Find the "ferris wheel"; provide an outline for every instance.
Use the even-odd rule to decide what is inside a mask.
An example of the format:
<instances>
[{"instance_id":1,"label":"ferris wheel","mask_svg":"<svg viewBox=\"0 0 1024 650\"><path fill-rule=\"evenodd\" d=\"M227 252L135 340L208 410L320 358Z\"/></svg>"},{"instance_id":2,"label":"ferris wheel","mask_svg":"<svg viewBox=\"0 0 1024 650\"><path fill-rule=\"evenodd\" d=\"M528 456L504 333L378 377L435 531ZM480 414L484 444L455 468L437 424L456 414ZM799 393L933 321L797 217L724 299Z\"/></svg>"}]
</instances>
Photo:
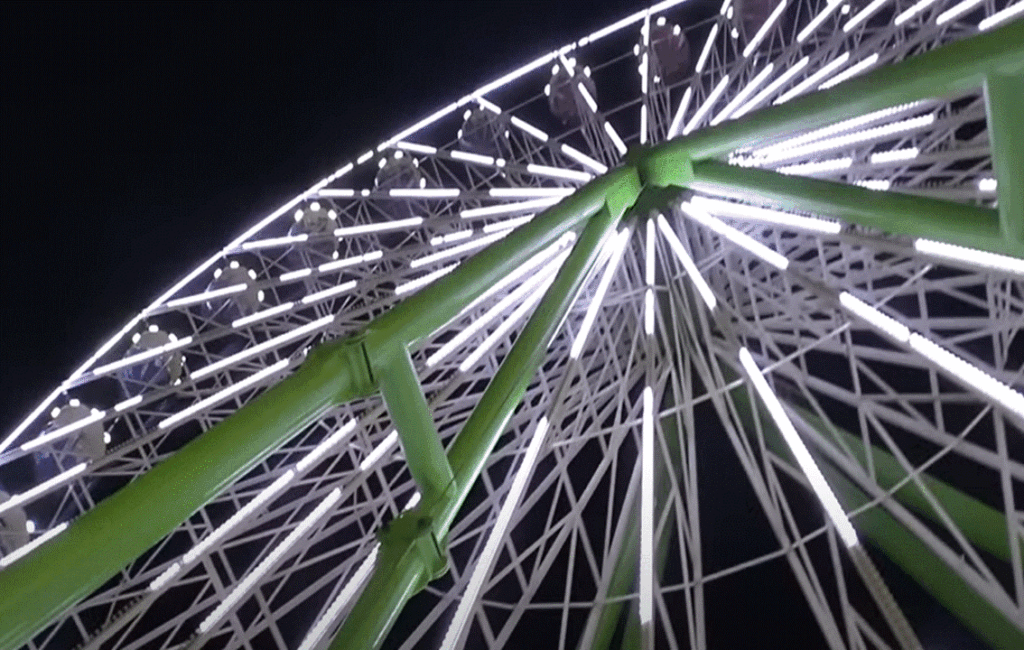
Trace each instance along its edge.
<instances>
[{"instance_id":1,"label":"ferris wheel","mask_svg":"<svg viewBox=\"0 0 1024 650\"><path fill-rule=\"evenodd\" d=\"M1024 3L995 0L727 0L714 7L670 0L651 6L511 71L347 162L228 244L132 319L0 441L0 647L55 648L701 648L734 647L752 620L772 630L806 628L812 643L832 649L922 648L920 626L907 610L908 593L928 593L981 642L996 648L1024 647L1024 115Z\"/></svg>"}]
</instances>

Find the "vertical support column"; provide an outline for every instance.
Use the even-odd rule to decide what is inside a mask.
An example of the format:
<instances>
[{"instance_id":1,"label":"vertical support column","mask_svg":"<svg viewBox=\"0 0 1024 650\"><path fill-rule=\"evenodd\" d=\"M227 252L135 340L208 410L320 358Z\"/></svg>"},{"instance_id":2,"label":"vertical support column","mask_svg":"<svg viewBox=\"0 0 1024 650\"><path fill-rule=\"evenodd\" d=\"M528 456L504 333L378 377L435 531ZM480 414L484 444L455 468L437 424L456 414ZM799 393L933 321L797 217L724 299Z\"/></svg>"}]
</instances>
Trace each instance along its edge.
<instances>
[{"instance_id":1,"label":"vertical support column","mask_svg":"<svg viewBox=\"0 0 1024 650\"><path fill-rule=\"evenodd\" d=\"M998 205L1001 229L1004 237L1024 247L1024 74L1003 74L991 73L985 77L985 97L991 148L995 173L998 184Z\"/></svg>"},{"instance_id":2,"label":"vertical support column","mask_svg":"<svg viewBox=\"0 0 1024 650\"><path fill-rule=\"evenodd\" d=\"M421 493L423 503L432 504L441 496L453 481L453 474L438 434L428 405L409 354L402 344L380 345L380 358L373 363L381 393L404 450L408 467ZM375 347L370 339L367 343L368 350Z\"/></svg>"}]
</instances>

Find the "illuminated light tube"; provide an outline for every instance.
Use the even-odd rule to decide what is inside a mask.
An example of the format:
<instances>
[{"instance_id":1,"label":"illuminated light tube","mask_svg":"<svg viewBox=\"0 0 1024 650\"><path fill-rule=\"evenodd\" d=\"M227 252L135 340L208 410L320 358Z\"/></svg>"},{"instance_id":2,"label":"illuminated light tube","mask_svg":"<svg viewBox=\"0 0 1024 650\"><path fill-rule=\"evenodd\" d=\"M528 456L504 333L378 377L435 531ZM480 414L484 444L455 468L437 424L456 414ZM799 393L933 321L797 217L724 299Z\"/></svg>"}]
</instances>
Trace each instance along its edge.
<instances>
[{"instance_id":1,"label":"illuminated light tube","mask_svg":"<svg viewBox=\"0 0 1024 650\"><path fill-rule=\"evenodd\" d=\"M787 5L786 0L782 0L775 9L768 17L752 39L746 46L743 51L744 58L749 57L755 50L767 34L769 30L779 18Z\"/></svg>"},{"instance_id":2,"label":"illuminated light tube","mask_svg":"<svg viewBox=\"0 0 1024 650\"><path fill-rule=\"evenodd\" d=\"M787 149L772 151L766 156L753 159L760 164L765 164L788 159L804 157L814 154L846 147L850 145L872 140L880 139L900 133L928 126L934 123L935 115L930 113L925 115L907 119L868 129L861 130Z\"/></svg>"},{"instance_id":3,"label":"illuminated light tube","mask_svg":"<svg viewBox=\"0 0 1024 650\"><path fill-rule=\"evenodd\" d=\"M911 18L930 6L935 3L936 0L921 0L909 8L897 15L894 21L895 25L899 26L906 22Z\"/></svg>"},{"instance_id":4,"label":"illuminated light tube","mask_svg":"<svg viewBox=\"0 0 1024 650\"><path fill-rule=\"evenodd\" d=\"M309 237L308 233L299 235L285 236L252 241L243 243L241 247L244 250L256 250L305 242Z\"/></svg>"},{"instance_id":5,"label":"illuminated light tube","mask_svg":"<svg viewBox=\"0 0 1024 650\"><path fill-rule=\"evenodd\" d=\"M398 141L395 145L397 148L427 155L432 155L437 153L437 148L432 146L408 142L402 141Z\"/></svg>"},{"instance_id":6,"label":"illuminated light tube","mask_svg":"<svg viewBox=\"0 0 1024 650\"><path fill-rule=\"evenodd\" d=\"M310 514L306 516L294 530L257 565L199 625L199 633L204 634L210 631L230 610L234 608L259 581L281 560L291 547L313 527L341 497L341 488L335 488Z\"/></svg>"},{"instance_id":7,"label":"illuminated light tube","mask_svg":"<svg viewBox=\"0 0 1024 650\"><path fill-rule=\"evenodd\" d=\"M898 149L875 153L871 154L869 160L871 164L880 164L910 160L916 158L920 153L917 147Z\"/></svg>"},{"instance_id":8,"label":"illuminated light tube","mask_svg":"<svg viewBox=\"0 0 1024 650\"><path fill-rule=\"evenodd\" d=\"M121 412L136 405L140 404L143 400L143 395L140 394L133 397L120 402L115 405L114 410L116 412Z\"/></svg>"},{"instance_id":9,"label":"illuminated light tube","mask_svg":"<svg viewBox=\"0 0 1024 650\"><path fill-rule=\"evenodd\" d=\"M551 275L544 280L536 290L532 293L475 349L460 363L459 368L460 372L467 372L476 365L483 356L491 349L521 320L527 316L530 311L543 297L549 286L553 283L555 276Z\"/></svg>"},{"instance_id":10,"label":"illuminated light tube","mask_svg":"<svg viewBox=\"0 0 1024 650\"><path fill-rule=\"evenodd\" d=\"M654 428L653 423L654 415L653 392L651 386L645 386L643 393L642 431L641 444L641 503L640 536L639 617L642 626L650 623L653 618L654 528Z\"/></svg>"},{"instance_id":11,"label":"illuminated light tube","mask_svg":"<svg viewBox=\"0 0 1024 650\"><path fill-rule=\"evenodd\" d=\"M396 430L393 430L387 434L384 440L373 449L363 460L359 465L359 471L365 471L376 465L376 463L382 459L384 455L394 448L398 441L398 435Z\"/></svg>"},{"instance_id":12,"label":"illuminated light tube","mask_svg":"<svg viewBox=\"0 0 1024 650\"><path fill-rule=\"evenodd\" d=\"M319 196L325 198L349 198L354 197L356 193L354 189L350 188L326 188L320 190L318 193Z\"/></svg>"},{"instance_id":13,"label":"illuminated light tube","mask_svg":"<svg viewBox=\"0 0 1024 650\"><path fill-rule=\"evenodd\" d=\"M357 158L356 163L358 165L362 164L369 160L374 154L373 150L369 150L361 155Z\"/></svg>"},{"instance_id":14,"label":"illuminated light tube","mask_svg":"<svg viewBox=\"0 0 1024 650\"><path fill-rule=\"evenodd\" d=\"M523 216L489 224L484 226L482 230L486 234L497 232L504 230L513 229L532 221L535 215L532 214Z\"/></svg>"},{"instance_id":15,"label":"illuminated light tube","mask_svg":"<svg viewBox=\"0 0 1024 650\"><path fill-rule=\"evenodd\" d=\"M852 164L852 158L847 157L838 158L791 165L780 167L775 170L780 173L790 175L808 175L836 171L849 168Z\"/></svg>"},{"instance_id":16,"label":"illuminated light tube","mask_svg":"<svg viewBox=\"0 0 1024 650\"><path fill-rule=\"evenodd\" d=\"M713 214L779 225L793 228L830 234L836 234L840 232L842 227L840 223L759 207L700 196L695 196L690 199L691 204Z\"/></svg>"},{"instance_id":17,"label":"illuminated light tube","mask_svg":"<svg viewBox=\"0 0 1024 650\"><path fill-rule=\"evenodd\" d=\"M336 296L356 288L357 282L353 280L345 283L304 296L301 300L302 304L306 305Z\"/></svg>"},{"instance_id":18,"label":"illuminated light tube","mask_svg":"<svg viewBox=\"0 0 1024 650\"><path fill-rule=\"evenodd\" d=\"M471 229L467 230L457 231L456 232L438 236L431 238L430 243L434 247L444 245L472 237L474 231Z\"/></svg>"},{"instance_id":19,"label":"illuminated light tube","mask_svg":"<svg viewBox=\"0 0 1024 650\"><path fill-rule=\"evenodd\" d=\"M345 175L351 171L354 167L353 163L349 162L334 172L332 176L336 179L337 178Z\"/></svg>"},{"instance_id":20,"label":"illuminated light tube","mask_svg":"<svg viewBox=\"0 0 1024 650\"><path fill-rule=\"evenodd\" d=\"M474 319L469 325L461 330L426 360L426 365L431 368L448 356L455 350L469 340L490 323L532 291L560 267L568 255L568 251L565 251L532 276L479 317Z\"/></svg>"},{"instance_id":21,"label":"illuminated light tube","mask_svg":"<svg viewBox=\"0 0 1024 650\"><path fill-rule=\"evenodd\" d=\"M32 500L54 488L58 487L83 473L87 467L87 463L83 462L47 480L24 492L14 495L8 500L0 504L0 514Z\"/></svg>"},{"instance_id":22,"label":"illuminated light tube","mask_svg":"<svg viewBox=\"0 0 1024 650\"><path fill-rule=\"evenodd\" d=\"M1024 395L996 379L976 366L919 334L912 332L909 337L909 344L911 348L940 367L953 378L968 387L973 387L997 402L1019 418L1024 419Z\"/></svg>"},{"instance_id":23,"label":"illuminated light tube","mask_svg":"<svg viewBox=\"0 0 1024 650\"><path fill-rule=\"evenodd\" d=\"M642 104L640 108L640 134L639 136L640 144L645 144L647 140L648 120L647 104Z\"/></svg>"},{"instance_id":24,"label":"illuminated light tube","mask_svg":"<svg viewBox=\"0 0 1024 650\"><path fill-rule=\"evenodd\" d=\"M420 492L416 491L410 498L402 509L402 513L413 509L421 502L422 496Z\"/></svg>"},{"instance_id":25,"label":"illuminated light tube","mask_svg":"<svg viewBox=\"0 0 1024 650\"><path fill-rule=\"evenodd\" d=\"M645 257L645 283L649 286L653 286L655 281L655 273L656 269L655 262L655 225L653 219L648 219L646 226Z\"/></svg>"},{"instance_id":26,"label":"illuminated light tube","mask_svg":"<svg viewBox=\"0 0 1024 650\"><path fill-rule=\"evenodd\" d=\"M713 217L690 203L684 203L681 209L691 218L735 244L754 254L769 264L781 270L786 270L789 264L788 259L749 236Z\"/></svg>"},{"instance_id":27,"label":"illuminated light tube","mask_svg":"<svg viewBox=\"0 0 1024 650\"><path fill-rule=\"evenodd\" d=\"M891 187L891 181L882 179L868 179L866 180L860 180L855 182L856 185L877 191L888 191Z\"/></svg>"},{"instance_id":28,"label":"illuminated light tube","mask_svg":"<svg viewBox=\"0 0 1024 650\"><path fill-rule=\"evenodd\" d=\"M380 544L377 542L335 599L324 613L322 617L315 622L300 645L298 650L312 650L317 647L332 623L341 613L367 580L374 567L379 552Z\"/></svg>"},{"instance_id":29,"label":"illuminated light tube","mask_svg":"<svg viewBox=\"0 0 1024 650\"><path fill-rule=\"evenodd\" d=\"M767 383L746 347L739 350L739 359L749 379L787 443L797 462L846 546L852 548L859 544L856 532L800 436L791 422L777 397Z\"/></svg>"},{"instance_id":30,"label":"illuminated light tube","mask_svg":"<svg viewBox=\"0 0 1024 650\"><path fill-rule=\"evenodd\" d=\"M280 305L260 311L254 313L248 316L237 319L232 322L231 326L236 329L285 313L294 307L295 302L287 302Z\"/></svg>"},{"instance_id":31,"label":"illuminated light tube","mask_svg":"<svg viewBox=\"0 0 1024 650\"><path fill-rule=\"evenodd\" d=\"M566 144L562 144L560 148L562 152L582 165L590 169L599 174L607 173L608 167L602 163L590 157L578 150Z\"/></svg>"},{"instance_id":32,"label":"illuminated light tube","mask_svg":"<svg viewBox=\"0 0 1024 650\"><path fill-rule=\"evenodd\" d=\"M322 458L329 450L340 442L349 434L354 431L358 422L356 419L350 419L336 431L321 441L314 449L301 459L296 465L296 471L302 473L306 471Z\"/></svg>"},{"instance_id":33,"label":"illuminated light tube","mask_svg":"<svg viewBox=\"0 0 1024 650\"><path fill-rule=\"evenodd\" d=\"M543 142L548 142L549 136L544 131L513 115L510 119L511 124L524 132Z\"/></svg>"},{"instance_id":34,"label":"illuminated light tube","mask_svg":"<svg viewBox=\"0 0 1024 650\"><path fill-rule=\"evenodd\" d=\"M913 245L917 251L925 254L943 258L959 263L965 263L1002 272L1024 276L1024 260L1017 258L925 239L916 239Z\"/></svg>"},{"instance_id":35,"label":"illuminated light tube","mask_svg":"<svg viewBox=\"0 0 1024 650\"><path fill-rule=\"evenodd\" d=\"M718 115L713 118L710 124L714 126L726 120L735 109L739 106L755 91L765 82L774 68L774 63L768 63L763 70L756 75L725 107Z\"/></svg>"},{"instance_id":36,"label":"illuminated light tube","mask_svg":"<svg viewBox=\"0 0 1024 650\"><path fill-rule=\"evenodd\" d=\"M365 234L388 231L418 226L423 223L423 217L414 217L406 219L355 226L344 227L335 229L334 234L337 237L351 236Z\"/></svg>"},{"instance_id":37,"label":"illuminated light tube","mask_svg":"<svg viewBox=\"0 0 1024 650\"><path fill-rule=\"evenodd\" d=\"M663 0L663 1L617 21L585 37L578 42L579 47L594 42L645 18L646 16L658 13L684 2L686 0Z\"/></svg>"},{"instance_id":38,"label":"illuminated light tube","mask_svg":"<svg viewBox=\"0 0 1024 650\"><path fill-rule=\"evenodd\" d=\"M245 390L287 366L289 359L283 359L268 367L184 409L160 421L158 425L158 429L166 429L188 418Z\"/></svg>"},{"instance_id":39,"label":"illuminated light tube","mask_svg":"<svg viewBox=\"0 0 1024 650\"><path fill-rule=\"evenodd\" d=\"M672 230L664 216L659 213L658 220L658 226L681 263L702 298L710 310L714 310L717 303L716 298L710 287L701 275L694 262L684 248L676 235Z\"/></svg>"},{"instance_id":40,"label":"illuminated light tube","mask_svg":"<svg viewBox=\"0 0 1024 650\"><path fill-rule=\"evenodd\" d=\"M491 165L495 165L495 160L493 157L489 156L456 150L449 152L452 159L475 163L478 164Z\"/></svg>"},{"instance_id":41,"label":"illuminated light tube","mask_svg":"<svg viewBox=\"0 0 1024 650\"><path fill-rule=\"evenodd\" d=\"M464 210L460 212L460 218L467 219L512 214L519 212L530 212L550 206L558 202L561 197L556 197L552 198L543 198L515 203L509 203L479 208L473 208Z\"/></svg>"},{"instance_id":42,"label":"illuminated light tube","mask_svg":"<svg viewBox=\"0 0 1024 650\"><path fill-rule=\"evenodd\" d=\"M668 133L668 140L676 137L679 133L683 118L692 97L692 86L686 88L686 89L671 123Z\"/></svg>"},{"instance_id":43,"label":"illuminated light tube","mask_svg":"<svg viewBox=\"0 0 1024 650\"><path fill-rule=\"evenodd\" d=\"M591 112L596 113L598 112L598 107L596 101L585 87L582 82L577 82L577 88L580 94L591 111Z\"/></svg>"},{"instance_id":44,"label":"illuminated light tube","mask_svg":"<svg viewBox=\"0 0 1024 650\"><path fill-rule=\"evenodd\" d=\"M411 281L396 286L395 291L395 295L402 295L416 290L431 283L449 273L457 267L459 263L455 263L432 272Z\"/></svg>"},{"instance_id":45,"label":"illuminated light tube","mask_svg":"<svg viewBox=\"0 0 1024 650\"><path fill-rule=\"evenodd\" d=\"M648 95L648 82L649 58L646 48L642 55L641 64L638 69L641 80L641 94ZM649 44L649 29L644 32L645 49ZM642 107L647 105L645 103ZM642 118L644 117L642 113Z\"/></svg>"},{"instance_id":46,"label":"illuminated light tube","mask_svg":"<svg viewBox=\"0 0 1024 650\"><path fill-rule=\"evenodd\" d=\"M482 592L486 578L490 574L501 547L505 541L517 506L532 474L548 429L548 420L544 416L538 423L525 453L485 544L475 565L468 584L440 647L453 650L461 646L466 636L472 612Z\"/></svg>"},{"instance_id":47,"label":"illuminated light tube","mask_svg":"<svg viewBox=\"0 0 1024 650\"><path fill-rule=\"evenodd\" d=\"M601 307L605 296L621 260L629 237L629 230L624 230L617 234L615 238L609 242L611 246L609 256L599 283L591 300L570 351L570 357L577 360L581 353Z\"/></svg>"},{"instance_id":48,"label":"illuminated light tube","mask_svg":"<svg viewBox=\"0 0 1024 650\"><path fill-rule=\"evenodd\" d=\"M984 192L996 192L998 187L998 181L993 178L982 178L978 180L978 187L979 191Z\"/></svg>"},{"instance_id":49,"label":"illuminated light tube","mask_svg":"<svg viewBox=\"0 0 1024 650\"><path fill-rule=\"evenodd\" d=\"M461 194L461 190L454 188L396 188L388 190L389 197L404 198L431 198L435 199L444 198L456 198Z\"/></svg>"},{"instance_id":50,"label":"illuminated light tube","mask_svg":"<svg viewBox=\"0 0 1024 650\"><path fill-rule=\"evenodd\" d=\"M506 230L500 232L481 237L471 241L419 258L412 260L409 264L410 268L419 268L436 262L454 257L471 250L482 247L499 240L506 236L510 232Z\"/></svg>"},{"instance_id":51,"label":"illuminated light tube","mask_svg":"<svg viewBox=\"0 0 1024 650\"><path fill-rule=\"evenodd\" d=\"M918 101L880 110L846 120L824 127L810 131L799 136L787 139L772 145L754 150L753 156L767 156L772 153L794 148L805 143L821 140L829 136L845 132L892 116L919 107L925 103Z\"/></svg>"},{"instance_id":52,"label":"illuminated light tube","mask_svg":"<svg viewBox=\"0 0 1024 650\"><path fill-rule=\"evenodd\" d=\"M844 33L848 33L861 23L871 16L889 0L874 0L865 7L865 8L855 15L843 25L843 29Z\"/></svg>"},{"instance_id":53,"label":"illuminated light tube","mask_svg":"<svg viewBox=\"0 0 1024 650\"><path fill-rule=\"evenodd\" d=\"M255 511L268 502L285 488L297 474L292 470L288 470L261 491L244 506L231 515L226 521L210 533L184 555L181 561L182 566L186 566L192 563L221 540L240 523L252 516Z\"/></svg>"},{"instance_id":54,"label":"illuminated light tube","mask_svg":"<svg viewBox=\"0 0 1024 650\"><path fill-rule=\"evenodd\" d=\"M848 292L844 291L839 294L839 301L846 310L896 341L904 344L909 341L910 333L909 328Z\"/></svg>"},{"instance_id":55,"label":"illuminated light tube","mask_svg":"<svg viewBox=\"0 0 1024 650\"><path fill-rule=\"evenodd\" d=\"M1 558L0 559L0 568L5 568L33 551L37 548L62 532L68 527L68 523L65 522L47 531L39 537L22 546Z\"/></svg>"},{"instance_id":56,"label":"illuminated light tube","mask_svg":"<svg viewBox=\"0 0 1024 650\"><path fill-rule=\"evenodd\" d=\"M649 336L654 335L655 323L654 300L653 290L648 288L645 293L645 316L644 320L645 334Z\"/></svg>"},{"instance_id":57,"label":"illuminated light tube","mask_svg":"<svg viewBox=\"0 0 1024 650\"><path fill-rule=\"evenodd\" d=\"M964 0L964 1L939 14L936 21L938 25L942 25L951 20L972 9L983 2L983 0Z\"/></svg>"},{"instance_id":58,"label":"illuminated light tube","mask_svg":"<svg viewBox=\"0 0 1024 650\"><path fill-rule=\"evenodd\" d=\"M609 122L605 121L603 125L604 130L621 156L624 156L627 152L627 147L619 135Z\"/></svg>"},{"instance_id":59,"label":"illuminated light tube","mask_svg":"<svg viewBox=\"0 0 1024 650\"><path fill-rule=\"evenodd\" d=\"M486 290L457 314L456 318L461 317L473 310L477 306L514 283L538 266L545 263L549 259L575 240L575 234L571 231L562 235L558 240L539 252Z\"/></svg>"},{"instance_id":60,"label":"illuminated light tube","mask_svg":"<svg viewBox=\"0 0 1024 650\"><path fill-rule=\"evenodd\" d=\"M844 53L798 84L793 88L774 101L772 105L778 105L786 102L802 93L806 90L814 86L837 71L841 67L846 64L850 57L849 52Z\"/></svg>"},{"instance_id":61,"label":"illuminated light tube","mask_svg":"<svg viewBox=\"0 0 1024 650\"><path fill-rule=\"evenodd\" d=\"M730 77L726 74L715 87L705 101L700 107L687 124L683 130L683 135L689 134L697 125L719 98L727 87Z\"/></svg>"},{"instance_id":62,"label":"illuminated light tube","mask_svg":"<svg viewBox=\"0 0 1024 650\"><path fill-rule=\"evenodd\" d=\"M56 440L79 431L91 425L103 420L106 415L106 411L95 411L86 417L42 435L21 445L21 451L30 451Z\"/></svg>"},{"instance_id":63,"label":"illuminated light tube","mask_svg":"<svg viewBox=\"0 0 1024 650\"><path fill-rule=\"evenodd\" d=\"M787 83L805 67L809 64L809 57L805 56L793 66L789 68L781 75L753 98L731 115L731 119L735 119L740 117L762 103L779 89Z\"/></svg>"},{"instance_id":64,"label":"illuminated light tube","mask_svg":"<svg viewBox=\"0 0 1024 650\"><path fill-rule=\"evenodd\" d=\"M176 561L149 584L148 591L155 592L161 589L167 584L182 570L183 566L180 561Z\"/></svg>"},{"instance_id":65,"label":"illuminated light tube","mask_svg":"<svg viewBox=\"0 0 1024 650\"><path fill-rule=\"evenodd\" d=\"M696 72L701 73L706 62L709 57L712 46L719 29L719 25L716 21L713 25L709 33L708 39L707 39L696 64Z\"/></svg>"},{"instance_id":66,"label":"illuminated light tube","mask_svg":"<svg viewBox=\"0 0 1024 650\"><path fill-rule=\"evenodd\" d=\"M374 261L382 258L384 253L380 250L374 250L364 254L329 262L322 264L318 267L318 271L322 273L333 271L365 262Z\"/></svg>"},{"instance_id":67,"label":"illuminated light tube","mask_svg":"<svg viewBox=\"0 0 1024 650\"><path fill-rule=\"evenodd\" d=\"M198 369L191 374L193 380L197 381L211 374L238 362L265 352L283 344L311 333L328 325L335 320L335 315L328 315L281 335L263 342L251 348L246 349L218 361Z\"/></svg>"},{"instance_id":68,"label":"illuminated light tube","mask_svg":"<svg viewBox=\"0 0 1024 650\"><path fill-rule=\"evenodd\" d=\"M510 187L508 188L492 188L488 190L489 197L498 198L530 198L553 197L564 197L573 194L577 188L551 187ZM469 211L464 211L463 216L464 214Z\"/></svg>"},{"instance_id":69,"label":"illuminated light tube","mask_svg":"<svg viewBox=\"0 0 1024 650\"><path fill-rule=\"evenodd\" d=\"M1023 13L1024 13L1024 2L1019 1L1015 4L1007 7L995 13L979 22L978 27L980 30L985 31Z\"/></svg>"},{"instance_id":70,"label":"illuminated light tube","mask_svg":"<svg viewBox=\"0 0 1024 650\"><path fill-rule=\"evenodd\" d=\"M288 282L306 277L311 275L313 271L311 268L306 268L284 273L279 276L279 281L284 282Z\"/></svg>"},{"instance_id":71,"label":"illuminated light tube","mask_svg":"<svg viewBox=\"0 0 1024 650\"><path fill-rule=\"evenodd\" d=\"M858 63L851 66L841 73L818 86L819 90L827 89L839 84L861 73L875 65L879 58L879 53L874 53Z\"/></svg>"},{"instance_id":72,"label":"illuminated light tube","mask_svg":"<svg viewBox=\"0 0 1024 650\"><path fill-rule=\"evenodd\" d=\"M244 283L237 284L173 300L166 302L164 306L169 309L187 306L235 294L244 291L248 286Z\"/></svg>"},{"instance_id":73,"label":"illuminated light tube","mask_svg":"<svg viewBox=\"0 0 1024 650\"><path fill-rule=\"evenodd\" d=\"M500 107L486 99L478 96L474 99L481 107L492 112L496 114L501 114L502 111Z\"/></svg>"},{"instance_id":74,"label":"illuminated light tube","mask_svg":"<svg viewBox=\"0 0 1024 650\"><path fill-rule=\"evenodd\" d=\"M720 15L726 15L728 8L731 4L731 0L725 0L722 5L720 12Z\"/></svg>"},{"instance_id":75,"label":"illuminated light tube","mask_svg":"<svg viewBox=\"0 0 1024 650\"><path fill-rule=\"evenodd\" d=\"M527 164L527 170L529 173L556 178L569 180L586 182L593 179L593 175L585 172L534 164Z\"/></svg>"},{"instance_id":76,"label":"illuminated light tube","mask_svg":"<svg viewBox=\"0 0 1024 650\"><path fill-rule=\"evenodd\" d=\"M838 8L843 4L843 0L831 0L821 12L814 18L798 33L797 38L798 43L802 43L831 15L834 10Z\"/></svg>"},{"instance_id":77,"label":"illuminated light tube","mask_svg":"<svg viewBox=\"0 0 1024 650\"><path fill-rule=\"evenodd\" d=\"M188 346L193 340L192 336L187 336L170 343L136 354L124 358L120 360L103 365L96 368L92 371L92 376L100 375L145 361L179 349Z\"/></svg>"}]
</instances>

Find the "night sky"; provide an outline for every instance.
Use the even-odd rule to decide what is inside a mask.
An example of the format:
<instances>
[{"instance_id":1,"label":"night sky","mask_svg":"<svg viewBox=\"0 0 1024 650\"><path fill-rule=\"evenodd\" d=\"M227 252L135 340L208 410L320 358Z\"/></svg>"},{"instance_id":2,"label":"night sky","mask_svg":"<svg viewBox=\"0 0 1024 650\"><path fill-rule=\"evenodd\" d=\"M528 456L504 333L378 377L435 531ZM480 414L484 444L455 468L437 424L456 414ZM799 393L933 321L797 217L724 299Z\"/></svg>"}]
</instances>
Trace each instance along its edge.
<instances>
[{"instance_id":1,"label":"night sky","mask_svg":"<svg viewBox=\"0 0 1024 650\"><path fill-rule=\"evenodd\" d=\"M121 325L176 280L248 226L349 159L439 107L540 54L636 10L636 1L589 1L585 13L567 3L527 2L483 3L339 3L326 5L4 4L0 12L5 67L2 94L2 203L6 236L2 254L0 330L0 430L7 431Z\"/></svg>"},{"instance_id":2,"label":"night sky","mask_svg":"<svg viewBox=\"0 0 1024 650\"><path fill-rule=\"evenodd\" d=\"M520 2L399 2L265 5L65 4L1 4L0 9L4 66L0 113L4 242L0 256L0 431L7 432L100 344L167 287L247 227L344 162L439 107L540 54L636 10L640 2L603 0L580 3Z\"/></svg>"}]
</instances>

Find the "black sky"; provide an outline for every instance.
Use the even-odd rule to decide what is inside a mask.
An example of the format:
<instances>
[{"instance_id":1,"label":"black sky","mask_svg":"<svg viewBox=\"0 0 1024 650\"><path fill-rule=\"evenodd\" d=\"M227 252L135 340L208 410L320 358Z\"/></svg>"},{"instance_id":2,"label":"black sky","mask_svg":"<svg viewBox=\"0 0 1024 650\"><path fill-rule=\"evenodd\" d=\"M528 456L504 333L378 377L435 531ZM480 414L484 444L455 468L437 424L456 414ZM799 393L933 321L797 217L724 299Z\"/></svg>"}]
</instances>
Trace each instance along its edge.
<instances>
[{"instance_id":1,"label":"black sky","mask_svg":"<svg viewBox=\"0 0 1024 650\"><path fill-rule=\"evenodd\" d=\"M396 2L312 4L3 4L0 13L4 59L0 153L4 234L0 306L0 431L10 431L32 407L126 321L173 282L247 226L346 161L442 105L550 49L634 11L639 2L604 0L580 4L539 2Z\"/></svg>"}]
</instances>

